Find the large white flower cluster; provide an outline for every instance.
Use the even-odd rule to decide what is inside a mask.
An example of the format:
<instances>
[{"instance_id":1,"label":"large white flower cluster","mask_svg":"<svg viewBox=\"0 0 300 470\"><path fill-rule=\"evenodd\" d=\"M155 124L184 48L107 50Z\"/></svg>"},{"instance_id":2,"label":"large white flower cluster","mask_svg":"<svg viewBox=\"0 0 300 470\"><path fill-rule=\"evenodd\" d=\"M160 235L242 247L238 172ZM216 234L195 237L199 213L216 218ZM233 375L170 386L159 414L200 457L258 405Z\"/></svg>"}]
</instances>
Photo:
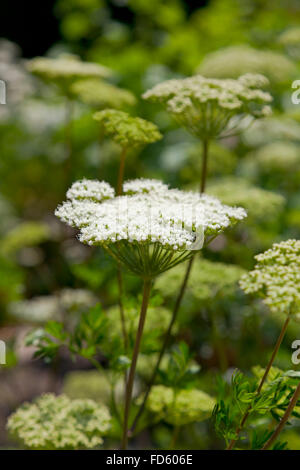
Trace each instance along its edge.
<instances>
[{"instance_id":1,"label":"large white flower cluster","mask_svg":"<svg viewBox=\"0 0 300 470\"><path fill-rule=\"evenodd\" d=\"M76 198L74 199L74 192L69 190L67 194L69 201L64 202L56 211L56 215L66 223L80 229L79 240L90 245L107 245L116 243L124 240L130 243L158 243L165 247L175 250L185 250L190 248L195 239L195 233L202 228L206 235L217 233L246 216L244 209L224 205L217 199L213 197L196 193L170 189L160 181L142 180L131 181L124 184L124 190L132 194L109 198L101 202L91 202L91 198L86 198L86 194L91 194L88 188L89 183L86 179L82 187L82 198L76 190ZM101 189L105 183L99 181L98 185ZM75 183L77 189L83 183ZM95 182L93 181L90 186L94 188Z\"/></svg>"},{"instance_id":2,"label":"large white flower cluster","mask_svg":"<svg viewBox=\"0 0 300 470\"><path fill-rule=\"evenodd\" d=\"M143 98L153 102L157 102L163 104L171 115L190 132L198 137L206 138L219 136L233 127L232 118L238 115L243 117L248 116L255 118L269 115L271 110L268 104L272 101L271 95L260 89L268 84L268 79L262 75L246 74L236 79L218 79L208 78L198 75L183 79L172 79L157 85L143 94Z\"/></svg>"},{"instance_id":3,"label":"large white flower cluster","mask_svg":"<svg viewBox=\"0 0 300 470\"><path fill-rule=\"evenodd\" d=\"M256 256L257 263L255 269L242 277L240 283L241 288L247 293L259 293L264 299L264 303L269 307L271 311L284 313L288 315L291 314L296 318L300 318L300 240L288 240L283 242L274 244L272 248L263 253Z\"/></svg>"}]
</instances>

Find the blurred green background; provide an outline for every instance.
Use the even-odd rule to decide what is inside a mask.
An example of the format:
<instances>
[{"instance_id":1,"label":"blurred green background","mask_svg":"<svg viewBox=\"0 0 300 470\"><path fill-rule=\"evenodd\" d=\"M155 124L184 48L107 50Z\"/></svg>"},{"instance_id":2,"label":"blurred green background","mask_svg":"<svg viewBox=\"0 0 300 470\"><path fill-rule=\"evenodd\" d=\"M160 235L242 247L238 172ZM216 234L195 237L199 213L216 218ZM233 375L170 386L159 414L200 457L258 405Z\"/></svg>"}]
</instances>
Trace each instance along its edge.
<instances>
[{"instance_id":1,"label":"blurred green background","mask_svg":"<svg viewBox=\"0 0 300 470\"><path fill-rule=\"evenodd\" d=\"M273 242L300 237L300 107L291 102L293 80L300 78L300 3L296 0L213 0L205 2L174 0L58 0L40 17L37 9L35 37L29 41L30 31L9 31L0 42L0 77L7 85L7 103L0 106L0 337L8 344L7 364L0 367L0 445L8 446L5 428L6 417L19 404L46 391L60 392L67 389L71 396L95 396L94 377L87 388L85 379L76 379L76 370L86 373L90 366L82 358L73 363L67 353L62 355L54 366L32 359L32 349L24 347L24 336L32 327L58 315L62 295L77 296L85 307L97 301L108 311L117 304L117 288L114 263L101 251L85 247L76 240L73 231L63 226L54 216L54 210L64 197L66 187L64 133L64 100L53 87L44 85L26 71L26 58L44 54L53 58L60 53L78 54L82 59L105 65L113 71L110 83L131 91L137 97L136 104L124 110L156 123L164 137L158 142L128 154L125 178L141 177L160 178L174 187L196 188L201 175L201 144L177 127L163 110L142 100L141 93L163 80L200 73L215 78L237 77L246 72L263 73L270 79L270 91L274 97L272 117L257 122L239 136L224 139L212 145L209 163L208 192L217 196L225 203L244 206L248 211L248 219L226 235L219 236L205 251L203 260L195 269L181 309L173 340L183 340L188 343L201 369L199 380L203 389L216 396L216 372L229 375L236 366L247 372L254 364L266 365L283 318L272 316L259 301L247 297L239 290L237 282L243 272L254 267L253 256L270 247ZM74 119L72 125L72 161L71 178L99 178L116 185L120 149L108 139L103 139L92 116L95 108L74 99ZM201 423L191 432L181 432L181 448L221 448L222 444L207 423ZM180 283L182 268L163 275L155 286L164 299L163 308L169 310ZM291 363L291 342L300 338L300 326L292 323L275 364L283 369L295 368ZM162 424L151 431L152 446L163 447L169 430ZM125 274L127 297L136 296L140 288L139 280ZM291 448L300 450L300 429L285 431ZM82 382L88 390L76 391ZM73 309L70 299L66 309Z\"/></svg>"}]
</instances>

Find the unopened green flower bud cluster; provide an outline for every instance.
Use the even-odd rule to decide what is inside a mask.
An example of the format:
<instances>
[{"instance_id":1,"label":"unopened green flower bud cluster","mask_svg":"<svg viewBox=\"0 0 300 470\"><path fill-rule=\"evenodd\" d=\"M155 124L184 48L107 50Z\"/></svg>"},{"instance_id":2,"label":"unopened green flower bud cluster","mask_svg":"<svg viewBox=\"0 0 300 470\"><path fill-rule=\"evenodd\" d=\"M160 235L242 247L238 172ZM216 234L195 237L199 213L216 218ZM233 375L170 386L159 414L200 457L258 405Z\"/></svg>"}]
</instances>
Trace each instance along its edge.
<instances>
[{"instance_id":1,"label":"unopened green flower bud cluster","mask_svg":"<svg viewBox=\"0 0 300 470\"><path fill-rule=\"evenodd\" d=\"M136 147L141 146L155 142L161 139L162 137L156 125L139 117L133 117L123 111L108 109L94 113L94 119L100 123L104 130L105 134L113 139L117 143L123 147Z\"/></svg>"}]
</instances>

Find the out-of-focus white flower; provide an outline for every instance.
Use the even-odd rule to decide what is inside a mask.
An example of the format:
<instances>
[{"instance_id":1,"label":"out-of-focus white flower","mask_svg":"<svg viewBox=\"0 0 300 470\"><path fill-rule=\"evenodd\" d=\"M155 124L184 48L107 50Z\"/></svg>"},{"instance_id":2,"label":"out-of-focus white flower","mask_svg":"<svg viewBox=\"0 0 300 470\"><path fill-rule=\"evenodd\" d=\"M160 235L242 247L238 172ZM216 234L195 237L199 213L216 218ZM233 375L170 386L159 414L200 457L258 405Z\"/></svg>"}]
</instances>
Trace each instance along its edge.
<instances>
[{"instance_id":1,"label":"out-of-focus white flower","mask_svg":"<svg viewBox=\"0 0 300 470\"><path fill-rule=\"evenodd\" d=\"M63 317L65 313L71 313L76 312L80 313L89 308L97 303L97 298L93 293L85 289L77 289L65 288L52 295L38 296L31 299L16 301L9 304L8 310L10 314L20 320L36 323L44 323L50 320L59 320Z\"/></svg>"},{"instance_id":2,"label":"out-of-focus white flower","mask_svg":"<svg viewBox=\"0 0 300 470\"><path fill-rule=\"evenodd\" d=\"M27 68L31 73L44 80L49 82L53 81L54 82L60 83L68 81L69 83L82 78L102 78L111 76L112 72L107 68L99 64L81 61L79 57L71 54L62 54L56 58L38 57L27 61Z\"/></svg>"},{"instance_id":3,"label":"out-of-focus white flower","mask_svg":"<svg viewBox=\"0 0 300 470\"><path fill-rule=\"evenodd\" d=\"M247 45L238 45L221 49L206 55L203 61L196 71L208 77L225 78L238 78L240 75L248 73L265 75L272 83L276 84L286 82L294 75L297 70L295 65L292 60L285 55L275 51L267 50L261 50L253 48Z\"/></svg>"}]
</instances>

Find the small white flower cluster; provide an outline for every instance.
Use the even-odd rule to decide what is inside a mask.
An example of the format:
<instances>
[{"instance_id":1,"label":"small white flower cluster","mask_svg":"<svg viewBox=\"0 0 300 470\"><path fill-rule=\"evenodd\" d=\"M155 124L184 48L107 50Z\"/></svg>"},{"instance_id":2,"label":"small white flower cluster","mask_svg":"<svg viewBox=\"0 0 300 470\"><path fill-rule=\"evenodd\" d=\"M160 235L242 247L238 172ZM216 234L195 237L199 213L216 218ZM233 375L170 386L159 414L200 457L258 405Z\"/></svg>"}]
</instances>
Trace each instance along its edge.
<instances>
[{"instance_id":1,"label":"small white flower cluster","mask_svg":"<svg viewBox=\"0 0 300 470\"><path fill-rule=\"evenodd\" d=\"M110 427L111 417L107 407L88 399L79 399L71 400L65 395L56 396L52 394L46 394L39 397L32 403L25 403L14 413L9 418L7 426L8 430L13 437L22 442L26 448L36 450L74 450L95 448L103 443L103 435L107 432Z\"/></svg>"},{"instance_id":2,"label":"small white flower cluster","mask_svg":"<svg viewBox=\"0 0 300 470\"><path fill-rule=\"evenodd\" d=\"M107 183L103 181L91 180L83 179L75 182L67 192L67 198L71 200L88 200L92 202L100 202L106 199L110 199L114 197L115 193L114 189Z\"/></svg>"},{"instance_id":3,"label":"small white flower cluster","mask_svg":"<svg viewBox=\"0 0 300 470\"><path fill-rule=\"evenodd\" d=\"M124 240L130 243L157 243L174 250L182 250L189 249L195 239L195 232L201 229L207 234L218 233L235 222L247 216L244 209L224 205L216 198L194 192L188 192L175 189L170 189L160 181L136 180L124 184L125 191L137 192L131 195L125 195L108 199L101 203L90 202L90 199L80 198L76 192L76 200L69 198L73 194L68 192L69 201L65 202L56 210L55 214L66 223L80 229L79 240L90 245L106 245Z\"/></svg>"},{"instance_id":4,"label":"small white flower cluster","mask_svg":"<svg viewBox=\"0 0 300 470\"><path fill-rule=\"evenodd\" d=\"M236 79L218 79L208 78L198 75L183 79L174 79L161 83L144 93L143 98L153 102L162 103L170 114L184 127L190 132L198 137L206 138L219 136L233 127L232 118L238 116L243 117L250 116L254 118L267 116L271 113L271 109L268 105L272 100L271 95L258 88L268 84L267 78L261 75L246 74Z\"/></svg>"},{"instance_id":5,"label":"small white flower cluster","mask_svg":"<svg viewBox=\"0 0 300 470\"><path fill-rule=\"evenodd\" d=\"M269 306L272 312L280 312L287 315L291 314L296 318L300 318L300 240L295 240L291 239L280 243L274 244L272 248L263 253L256 256L257 263L254 270L243 276L240 281L241 288L247 293L257 293L264 297L264 303Z\"/></svg>"}]
</instances>

